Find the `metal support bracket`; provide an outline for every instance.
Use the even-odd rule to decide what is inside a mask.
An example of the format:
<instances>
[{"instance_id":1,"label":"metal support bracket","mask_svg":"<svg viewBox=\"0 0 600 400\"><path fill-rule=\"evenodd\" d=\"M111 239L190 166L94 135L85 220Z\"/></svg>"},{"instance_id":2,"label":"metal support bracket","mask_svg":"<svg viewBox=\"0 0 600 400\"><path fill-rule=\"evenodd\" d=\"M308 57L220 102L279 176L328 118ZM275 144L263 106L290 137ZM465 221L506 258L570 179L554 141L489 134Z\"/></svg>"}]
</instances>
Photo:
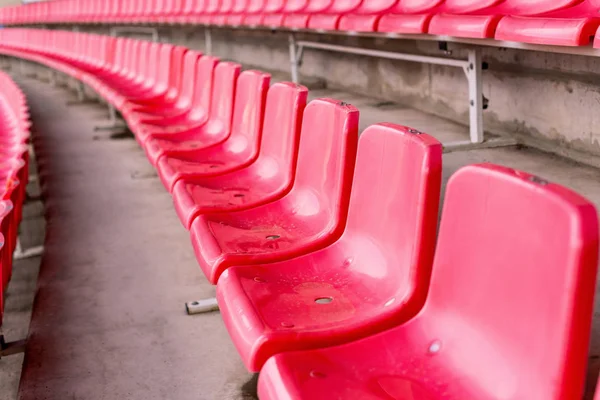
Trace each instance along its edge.
<instances>
[{"instance_id":1,"label":"metal support bracket","mask_svg":"<svg viewBox=\"0 0 600 400\"><path fill-rule=\"evenodd\" d=\"M462 68L467 78L469 98L469 133L470 141L450 143L443 146L447 149L466 149L465 143L471 145L484 143L483 112L487 100L483 95L482 71L483 65L480 49L469 49L467 61L445 57L440 57L383 51L370 49L343 46L324 43L304 41L296 41L293 32L289 37L289 53L291 69L291 78L294 83L299 83L299 68L302 63L304 49L307 48L388 59L455 67ZM511 139L492 139L487 147L495 147L507 145L514 145L515 141Z\"/></svg>"},{"instance_id":2,"label":"metal support bracket","mask_svg":"<svg viewBox=\"0 0 600 400\"><path fill-rule=\"evenodd\" d=\"M23 250L21 243L19 239L17 239L16 249L13 255L13 260L20 260L32 258L41 256L44 251L44 246L36 246Z\"/></svg>"},{"instance_id":3,"label":"metal support bracket","mask_svg":"<svg viewBox=\"0 0 600 400\"><path fill-rule=\"evenodd\" d=\"M6 342L4 335L2 334L0 337L0 358L3 357L17 354L25 352L25 347L27 342L25 339L12 342Z\"/></svg>"},{"instance_id":4,"label":"metal support bracket","mask_svg":"<svg viewBox=\"0 0 600 400\"><path fill-rule=\"evenodd\" d=\"M112 36L117 36L129 33L130 34L135 34L150 35L153 42L158 42L160 38L159 37L158 29L153 27L143 27L121 26L111 27L109 33Z\"/></svg>"},{"instance_id":5,"label":"metal support bracket","mask_svg":"<svg viewBox=\"0 0 600 400\"><path fill-rule=\"evenodd\" d=\"M219 310L219 306L215 297L211 298L200 300L188 302L186 304L186 311L188 315L192 315L197 314L213 312Z\"/></svg>"},{"instance_id":6,"label":"metal support bracket","mask_svg":"<svg viewBox=\"0 0 600 400\"><path fill-rule=\"evenodd\" d=\"M212 32L210 28L206 27L204 31L205 39L205 54L208 55L212 55Z\"/></svg>"}]
</instances>

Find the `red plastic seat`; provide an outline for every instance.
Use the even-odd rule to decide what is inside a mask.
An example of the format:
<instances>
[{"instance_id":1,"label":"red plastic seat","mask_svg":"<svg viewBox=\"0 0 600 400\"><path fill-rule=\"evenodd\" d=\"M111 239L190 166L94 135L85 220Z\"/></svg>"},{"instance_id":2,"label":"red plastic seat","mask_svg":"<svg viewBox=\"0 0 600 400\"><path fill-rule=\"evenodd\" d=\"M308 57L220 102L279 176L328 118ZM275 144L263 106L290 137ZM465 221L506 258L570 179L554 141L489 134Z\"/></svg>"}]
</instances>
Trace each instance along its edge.
<instances>
[{"instance_id":1,"label":"red plastic seat","mask_svg":"<svg viewBox=\"0 0 600 400\"><path fill-rule=\"evenodd\" d=\"M159 158L163 156L183 157L187 154L216 145L226 140L230 134L234 102L234 96L236 81L241 69L239 64L224 62L220 62L215 69L210 108L208 119L202 126L183 131L159 133L152 134L143 144L146 154L152 165L156 165Z\"/></svg>"},{"instance_id":2,"label":"red plastic seat","mask_svg":"<svg viewBox=\"0 0 600 400\"><path fill-rule=\"evenodd\" d=\"M405 127L389 124L379 124L367 128L360 138L348 215L348 223L343 235L337 242L322 250L305 256L272 264L232 267L223 272L218 282L217 295L222 316L233 340L247 368L258 372L266 360L277 353L329 346L351 341L394 327L416 315L423 305L428 288L435 243L442 169L442 146L435 138Z\"/></svg>"},{"instance_id":3,"label":"red plastic seat","mask_svg":"<svg viewBox=\"0 0 600 400\"><path fill-rule=\"evenodd\" d=\"M395 7L391 9L389 13L382 16L377 26L377 31L381 32L404 33L413 33L418 34L423 33L427 33L432 16L438 12L445 12L446 8L445 0L401 0L396 3ZM465 0L471 3L465 10L469 10L483 8L495 4L500 0Z\"/></svg>"},{"instance_id":4,"label":"red plastic seat","mask_svg":"<svg viewBox=\"0 0 600 400\"><path fill-rule=\"evenodd\" d=\"M274 28L283 26L284 22L284 18L288 15L292 15L300 13L305 9L308 4L308 0L285 0L282 11L276 11L276 7L270 8L267 6L265 9L265 13L262 19L262 25L269 27L274 27Z\"/></svg>"},{"instance_id":5,"label":"red plastic seat","mask_svg":"<svg viewBox=\"0 0 600 400\"><path fill-rule=\"evenodd\" d=\"M312 15L318 14L327 10L333 4L333 0L306 0L307 2L306 6L302 8L301 12L290 13L286 13L283 23L283 26L294 29L304 29L308 27L308 23L309 19Z\"/></svg>"},{"instance_id":6,"label":"red plastic seat","mask_svg":"<svg viewBox=\"0 0 600 400\"><path fill-rule=\"evenodd\" d=\"M219 6L218 12L211 16L210 21L211 25L225 25L227 16L231 13L234 5L234 0L221 0Z\"/></svg>"},{"instance_id":7,"label":"red plastic seat","mask_svg":"<svg viewBox=\"0 0 600 400\"><path fill-rule=\"evenodd\" d=\"M331 99L319 99L311 102L305 109L300 140L297 166L293 187L287 195L277 201L244 211L201 215L192 222L190 232L197 259L203 271L211 283L215 283L223 271L230 266L280 261L318 250L336 241L344 229L347 213L351 182L356 153L358 117L358 110L351 105Z\"/></svg>"},{"instance_id":8,"label":"red plastic seat","mask_svg":"<svg viewBox=\"0 0 600 400\"><path fill-rule=\"evenodd\" d=\"M374 336L336 347L279 354L267 361L259 379L259 395L260 399L395 399L566 400L581 398L587 354L598 258L598 231L597 212L590 202L568 189L508 168L484 164L464 168L455 174L448 183L428 297L421 312L407 323Z\"/></svg>"},{"instance_id":9,"label":"red plastic seat","mask_svg":"<svg viewBox=\"0 0 600 400\"><path fill-rule=\"evenodd\" d=\"M598 382L596 385L596 390L594 398L594 400L600 400L600 385ZM600 383L600 378L599 381Z\"/></svg>"},{"instance_id":10,"label":"red plastic seat","mask_svg":"<svg viewBox=\"0 0 600 400\"><path fill-rule=\"evenodd\" d=\"M308 29L323 30L337 30L340 18L345 14L351 13L358 9L364 1L362 0L334 0L326 10L317 14L310 16L308 24Z\"/></svg>"},{"instance_id":11,"label":"red plastic seat","mask_svg":"<svg viewBox=\"0 0 600 400\"><path fill-rule=\"evenodd\" d=\"M270 75L259 71L243 71L237 80L230 133L225 141L200 149L190 149L186 146L184 151L176 151L174 155L171 151L158 159L156 165L160 177L165 187L171 192L176 181L183 178L208 177L219 175L241 169L252 163L257 157L260 144L262 125L267 91L269 87Z\"/></svg>"},{"instance_id":12,"label":"red plastic seat","mask_svg":"<svg viewBox=\"0 0 600 400\"><path fill-rule=\"evenodd\" d=\"M260 148L257 160L245 168L214 177L199 177L187 178L177 181L172 191L175 208L184 226L189 229L193 220L201 213L235 211L251 208L279 199L290 190L293 180L302 115L306 102L308 90L304 87L290 83L275 83L270 88L267 96Z\"/></svg>"},{"instance_id":13,"label":"red plastic seat","mask_svg":"<svg viewBox=\"0 0 600 400\"><path fill-rule=\"evenodd\" d=\"M399 0L379 0L375 1L362 1L359 7L350 14L342 16L339 22L337 29L340 30L356 32L373 32L377 30L377 25L382 15L387 14L396 4Z\"/></svg>"},{"instance_id":14,"label":"red plastic seat","mask_svg":"<svg viewBox=\"0 0 600 400\"><path fill-rule=\"evenodd\" d=\"M244 25L252 27L264 25L264 19L266 15L272 15L281 14L283 11L287 0L265 0L264 7L260 13L255 13L246 15L243 19Z\"/></svg>"},{"instance_id":15,"label":"red plastic seat","mask_svg":"<svg viewBox=\"0 0 600 400\"><path fill-rule=\"evenodd\" d=\"M164 126L182 118L191 109L193 100L195 84L194 79L198 62L203 54L196 51L190 50L185 55L183 61L183 66L179 78L173 80L173 85L178 85L177 91L177 96L173 104L158 104L139 107L128 113L124 111L124 115L130 125L133 126L141 122L153 120Z\"/></svg>"},{"instance_id":16,"label":"red plastic seat","mask_svg":"<svg viewBox=\"0 0 600 400\"><path fill-rule=\"evenodd\" d=\"M164 139L170 137L165 134L173 134L179 132L186 132L201 127L208 119L211 103L214 71L218 63L218 58L210 56L202 56L197 63L192 86L194 90L192 102L189 112L179 117L166 118L159 120L143 120L136 126L132 126L133 131L138 141L144 147L146 146L145 142L150 138L157 136Z\"/></svg>"},{"instance_id":17,"label":"red plastic seat","mask_svg":"<svg viewBox=\"0 0 600 400\"><path fill-rule=\"evenodd\" d=\"M252 5L252 0L233 0L233 4L230 12L225 17L224 24L231 26L237 26L241 25L247 17L257 15L259 14L254 14L256 7ZM252 11L252 13L248 15L248 11Z\"/></svg>"},{"instance_id":18,"label":"red plastic seat","mask_svg":"<svg viewBox=\"0 0 600 400\"><path fill-rule=\"evenodd\" d=\"M567 2L561 10L528 17L524 16L507 16L501 19L496 29L495 38L499 40L515 41L527 43L569 46L581 46L588 45L595 34L600 24L600 20L598 12L600 8L600 0L585 0L580 3L568 8L566 7L574 2ZM547 0L548 5L556 5L561 3L553 0ZM600 48L597 36L594 42L594 47ZM521 13L527 15L532 13Z\"/></svg>"},{"instance_id":19,"label":"red plastic seat","mask_svg":"<svg viewBox=\"0 0 600 400\"><path fill-rule=\"evenodd\" d=\"M530 0L526 2L522 0L508 0L502 1L487 0L490 4L486 7L481 7L483 2L476 2L479 8L475 10L466 9L476 0L446 0L447 14L441 14L433 16L428 32L432 34L447 35L459 37L480 38L493 38L498 24L502 18L509 15L518 16L538 15L563 10L577 3L581 0ZM462 11L456 12L464 3L467 7ZM564 28L571 27L578 24L566 24ZM570 36L563 33L555 36ZM557 28L546 30L551 32ZM525 32L529 30L525 28Z\"/></svg>"}]
</instances>

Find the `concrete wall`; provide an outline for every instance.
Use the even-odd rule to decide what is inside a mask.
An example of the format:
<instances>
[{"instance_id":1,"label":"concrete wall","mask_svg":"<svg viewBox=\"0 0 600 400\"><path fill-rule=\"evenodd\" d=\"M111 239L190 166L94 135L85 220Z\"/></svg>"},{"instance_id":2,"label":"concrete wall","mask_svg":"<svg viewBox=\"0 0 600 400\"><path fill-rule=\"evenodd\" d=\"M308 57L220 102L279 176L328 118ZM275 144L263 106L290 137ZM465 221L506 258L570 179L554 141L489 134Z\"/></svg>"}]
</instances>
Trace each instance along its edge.
<instances>
[{"instance_id":1,"label":"concrete wall","mask_svg":"<svg viewBox=\"0 0 600 400\"><path fill-rule=\"evenodd\" d=\"M523 142L547 150L597 164L600 153L600 125L597 125L596 108L600 103L600 58L490 47L482 47L483 60L490 66L483 74L485 97L489 98L489 107L484 112L485 130L494 134L513 135ZM462 123L468 124L467 84L463 71L458 68L381 59L306 49L301 71L301 76L325 79L328 86L366 94L373 97L409 105L415 108ZM245 66L289 73L288 34L261 31L213 29L213 54L223 58L240 62ZM297 38L347 45L439 56L444 56L436 42L307 34L301 34ZM204 50L204 28L176 28L162 27L160 39ZM453 57L465 59L467 45L449 44Z\"/></svg>"}]
</instances>

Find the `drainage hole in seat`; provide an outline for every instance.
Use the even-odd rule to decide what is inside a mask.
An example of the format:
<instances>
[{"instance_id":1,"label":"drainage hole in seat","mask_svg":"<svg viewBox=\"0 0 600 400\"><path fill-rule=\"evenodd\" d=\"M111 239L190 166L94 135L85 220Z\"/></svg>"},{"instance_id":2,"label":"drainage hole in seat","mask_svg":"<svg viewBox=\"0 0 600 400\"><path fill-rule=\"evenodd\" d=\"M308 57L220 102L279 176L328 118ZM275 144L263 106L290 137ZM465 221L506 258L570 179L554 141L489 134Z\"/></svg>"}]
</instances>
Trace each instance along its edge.
<instances>
[{"instance_id":1,"label":"drainage hole in seat","mask_svg":"<svg viewBox=\"0 0 600 400\"><path fill-rule=\"evenodd\" d=\"M333 298L331 297L321 297L316 299L315 298L315 303L320 304L328 304L332 302L333 300Z\"/></svg>"},{"instance_id":2,"label":"drainage hole in seat","mask_svg":"<svg viewBox=\"0 0 600 400\"><path fill-rule=\"evenodd\" d=\"M267 238L265 239L270 240L275 240L280 238L280 235L269 235L265 237Z\"/></svg>"}]
</instances>

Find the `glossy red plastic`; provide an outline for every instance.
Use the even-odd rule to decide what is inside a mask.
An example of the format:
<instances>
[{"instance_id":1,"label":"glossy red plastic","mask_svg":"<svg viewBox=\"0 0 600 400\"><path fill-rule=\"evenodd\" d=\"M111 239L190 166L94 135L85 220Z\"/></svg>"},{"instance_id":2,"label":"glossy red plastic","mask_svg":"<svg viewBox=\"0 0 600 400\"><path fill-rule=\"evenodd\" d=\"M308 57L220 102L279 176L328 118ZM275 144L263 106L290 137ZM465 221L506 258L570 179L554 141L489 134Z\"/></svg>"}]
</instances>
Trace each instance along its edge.
<instances>
[{"instance_id":1,"label":"glossy red plastic","mask_svg":"<svg viewBox=\"0 0 600 400\"><path fill-rule=\"evenodd\" d=\"M167 104L163 105L150 105L138 108L128 113L123 110L122 111L130 126L134 126L138 123L143 123L147 121L154 121L164 126L168 123L172 123L174 119L182 118L191 109L193 101L195 84L194 76L195 77L197 65L202 55L201 53L190 50L185 55L183 61L183 67L181 73L181 78L176 82L179 86L177 92L177 97L172 105Z\"/></svg>"},{"instance_id":2,"label":"glossy red plastic","mask_svg":"<svg viewBox=\"0 0 600 400\"><path fill-rule=\"evenodd\" d=\"M277 201L244 211L199 215L192 224L190 232L197 259L203 271L211 283L215 283L223 271L230 266L280 261L318 250L336 241L343 231L346 221L352 176L355 162L357 139L358 111L355 107L333 99L319 99L311 102L305 109L300 140L297 166L293 187L287 195Z\"/></svg>"},{"instance_id":3,"label":"glossy red plastic","mask_svg":"<svg viewBox=\"0 0 600 400\"><path fill-rule=\"evenodd\" d=\"M249 70L242 72L237 80L230 133L226 140L208 147L182 152L176 155L170 155L166 154L158 159L156 165L160 177L167 190L171 191L176 181L183 178L208 177L219 175L237 170L246 167L256 159L259 149L266 96L270 81L270 75L262 72Z\"/></svg>"},{"instance_id":4,"label":"glossy red plastic","mask_svg":"<svg viewBox=\"0 0 600 400\"><path fill-rule=\"evenodd\" d=\"M237 211L254 207L276 200L286 194L291 188L295 169L302 116L306 103L308 90L302 86L284 82L272 84L267 96L260 148L257 160L245 168L215 177L196 177L183 179L175 183L172 192L175 208L184 226L189 229L193 220L201 213Z\"/></svg>"},{"instance_id":5,"label":"glossy red plastic","mask_svg":"<svg viewBox=\"0 0 600 400\"><path fill-rule=\"evenodd\" d=\"M568 46L587 46L595 35L600 23L598 11L600 7L600 0L585 0L577 5L569 3L564 7L557 11L545 13L533 16L517 16L509 15L500 20L496 29L495 38L499 40L515 41L527 43ZM594 47L600 48L597 36L594 40ZM556 4L555 0L548 0L544 2L551 5Z\"/></svg>"},{"instance_id":6,"label":"glossy red plastic","mask_svg":"<svg viewBox=\"0 0 600 400\"><path fill-rule=\"evenodd\" d=\"M364 0L334 0L327 9L320 13L310 16L308 24L308 29L323 30L336 30L340 19L344 14L351 13L360 7Z\"/></svg>"},{"instance_id":7,"label":"glossy red plastic","mask_svg":"<svg viewBox=\"0 0 600 400\"><path fill-rule=\"evenodd\" d=\"M598 258L598 232L597 211L591 203L572 191L522 172L499 166L484 164L463 168L451 178L447 188L428 298L422 311L407 323L374 336L336 347L279 354L267 361L259 379L259 396L262 400L277 399L395 399L566 400L581 398L586 364Z\"/></svg>"},{"instance_id":8,"label":"glossy red plastic","mask_svg":"<svg viewBox=\"0 0 600 400\"><path fill-rule=\"evenodd\" d=\"M447 35L458 37L481 38L495 38L497 25L507 15L518 16L536 15L559 11L574 5L581 0L532 0L528 1L518 0L510 0L500 1L488 0L490 6L482 7L484 2L477 2L478 9L469 11L468 9L475 0L446 0L446 9L444 13L433 16L429 28L428 33L432 34ZM465 11L454 12L459 8L466 4Z\"/></svg>"},{"instance_id":9,"label":"glossy red plastic","mask_svg":"<svg viewBox=\"0 0 600 400\"><path fill-rule=\"evenodd\" d=\"M197 63L196 67L195 76L191 85L194 89L192 104L189 112L179 118L177 117L154 121L146 120L142 121L138 126L134 126L133 129L135 136L145 149L147 140L154 137L169 138L168 134L173 134L179 132L187 132L196 129L205 124L208 119L210 109L214 72L219 60L215 57L209 56L202 56Z\"/></svg>"},{"instance_id":10,"label":"glossy red plastic","mask_svg":"<svg viewBox=\"0 0 600 400\"><path fill-rule=\"evenodd\" d=\"M341 16L337 29L339 30L357 32L372 32L376 31L379 20L382 16L390 12L399 0L378 0L376 1L362 1L359 7L350 14L348 14Z\"/></svg>"},{"instance_id":11,"label":"glossy red plastic","mask_svg":"<svg viewBox=\"0 0 600 400\"><path fill-rule=\"evenodd\" d=\"M300 257L272 264L232 267L224 271L218 281L217 297L221 314L232 338L247 368L258 372L266 360L277 353L323 347L344 343L374 334L398 325L416 315L423 305L429 284L436 234L442 170L442 147L440 142L430 136L406 127L389 124L381 124L368 127L360 136L346 230L339 240L323 250Z\"/></svg>"},{"instance_id":12,"label":"glossy red plastic","mask_svg":"<svg viewBox=\"0 0 600 400\"><path fill-rule=\"evenodd\" d=\"M209 116L207 121L201 126L182 131L152 134L143 144L147 157L154 166L160 157L164 156L175 157L184 157L196 151L224 142L229 136L231 132L231 126L234 104L236 82L241 69L239 64L227 62L221 62L215 68Z\"/></svg>"},{"instance_id":13,"label":"glossy red plastic","mask_svg":"<svg viewBox=\"0 0 600 400\"><path fill-rule=\"evenodd\" d=\"M307 2L306 6L302 8L301 12L290 13L286 13L283 23L283 26L294 29L304 29L308 27L308 23L310 16L318 14L327 10L335 2L332 0L306 0Z\"/></svg>"}]
</instances>

